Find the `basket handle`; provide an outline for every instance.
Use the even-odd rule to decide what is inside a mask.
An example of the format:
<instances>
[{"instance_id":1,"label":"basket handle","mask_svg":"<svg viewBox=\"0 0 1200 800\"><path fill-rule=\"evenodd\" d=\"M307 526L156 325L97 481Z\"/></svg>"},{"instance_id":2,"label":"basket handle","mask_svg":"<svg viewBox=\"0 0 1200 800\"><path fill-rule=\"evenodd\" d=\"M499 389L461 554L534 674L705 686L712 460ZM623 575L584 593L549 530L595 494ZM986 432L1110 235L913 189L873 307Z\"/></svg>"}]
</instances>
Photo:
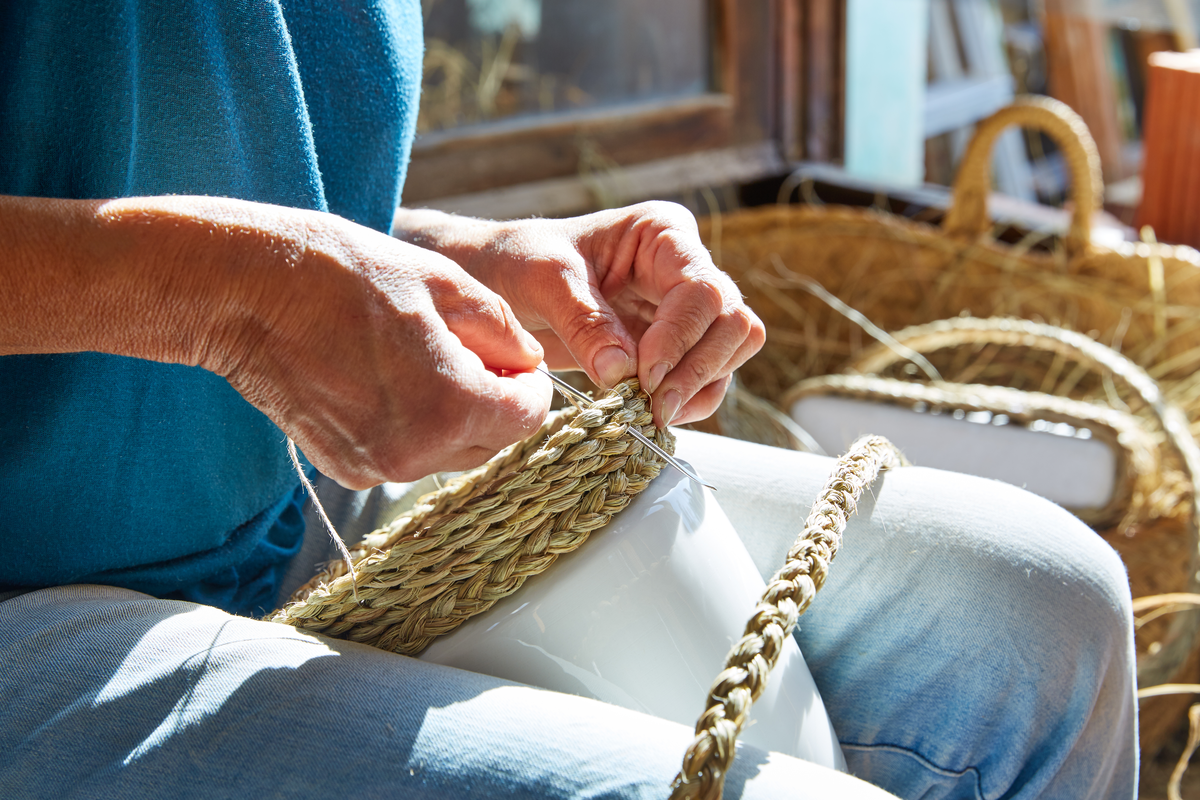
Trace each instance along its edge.
<instances>
[{"instance_id":1,"label":"basket handle","mask_svg":"<svg viewBox=\"0 0 1200 800\"><path fill-rule=\"evenodd\" d=\"M1011 125L1033 128L1048 134L1061 149L1067 165L1071 183L1070 199L1073 204L1072 219L1065 243L1068 256L1072 258L1084 252L1090 241L1092 213L1101 204L1103 187L1099 156L1094 140L1082 118L1065 103L1044 96L1023 96L978 124L961 163L955 180L950 208L943 223L943 230L948 235L976 238L988 231L991 225L987 212L987 200L990 190L990 156L998 136Z\"/></svg>"},{"instance_id":2,"label":"basket handle","mask_svg":"<svg viewBox=\"0 0 1200 800\"><path fill-rule=\"evenodd\" d=\"M671 800L721 800L725 780L736 754L735 741L747 722L751 707L764 691L787 638L826 580L831 560L838 554L849 516L855 511L858 501L883 470L903 465L903 456L885 437L868 435L856 441L838 461L810 511L800 535L790 549L784 566L771 578L740 639L728 653L725 666L710 688L705 708L696 725L696 735L685 754L680 772L672 783Z\"/></svg>"}]
</instances>

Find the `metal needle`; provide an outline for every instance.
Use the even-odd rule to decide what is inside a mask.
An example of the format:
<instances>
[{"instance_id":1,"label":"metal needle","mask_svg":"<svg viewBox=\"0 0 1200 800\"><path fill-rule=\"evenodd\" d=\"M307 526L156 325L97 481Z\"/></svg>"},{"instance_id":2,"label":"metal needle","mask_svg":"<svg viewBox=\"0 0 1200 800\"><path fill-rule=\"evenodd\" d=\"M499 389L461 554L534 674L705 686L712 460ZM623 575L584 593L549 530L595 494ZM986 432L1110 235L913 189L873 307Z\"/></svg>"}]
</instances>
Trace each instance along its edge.
<instances>
[{"instance_id":1,"label":"metal needle","mask_svg":"<svg viewBox=\"0 0 1200 800\"><path fill-rule=\"evenodd\" d=\"M717 488L707 483L634 427L627 424L627 432L645 445L674 468L696 483L715 492ZM538 370L549 377L560 391L574 404L578 407L578 400L591 402L592 398L544 368L539 365Z\"/></svg>"}]
</instances>

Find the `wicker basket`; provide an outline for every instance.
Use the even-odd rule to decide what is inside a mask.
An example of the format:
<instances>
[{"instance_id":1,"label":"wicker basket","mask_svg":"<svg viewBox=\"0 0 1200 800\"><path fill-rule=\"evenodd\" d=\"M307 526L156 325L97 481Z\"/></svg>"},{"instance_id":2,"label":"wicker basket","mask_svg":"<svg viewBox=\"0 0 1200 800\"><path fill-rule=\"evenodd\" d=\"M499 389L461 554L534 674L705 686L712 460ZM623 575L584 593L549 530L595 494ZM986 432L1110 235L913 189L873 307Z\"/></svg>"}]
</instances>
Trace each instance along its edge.
<instances>
[{"instance_id":1,"label":"wicker basket","mask_svg":"<svg viewBox=\"0 0 1200 800\"><path fill-rule=\"evenodd\" d=\"M634 378L582 407L555 412L538 433L502 451L486 465L462 475L438 491L423 496L409 512L365 538L352 555L355 571L339 561L331 564L268 619L405 654L419 654L435 637L448 633L551 566L559 555L582 547L591 532L604 526L657 476L664 462L628 432L634 427L667 452L673 451L674 436L653 426L647 398ZM786 640L824 582L848 520L862 494L882 469L900 465L899 454L881 437L865 437L838 461L782 566L771 580L706 696L695 735L672 787L672 800L721 797L724 781L736 754L735 743L780 656Z\"/></svg>"},{"instance_id":2,"label":"wicker basket","mask_svg":"<svg viewBox=\"0 0 1200 800\"><path fill-rule=\"evenodd\" d=\"M1188 440L1200 430L1200 252L1149 242L1106 247L1091 241L1090 223L1101 186L1095 146L1082 120L1064 104L1045 98L1024 98L979 124L956 179L951 207L939 227L875 210L844 207L783 205L746 210L701 221L701 233L718 264L734 278L769 330L765 348L738 372L743 388L775 404L798 382L851 370L877 343L866 327L892 331L962 316L1019 318L1075 331L1118 350L1158 385L1164 403L1181 409L1186 418L1177 433ZM1127 561L1134 596L1197 589L1197 540L1192 518L1193 480L1152 407L1108 369L1080 363L1053 349L973 342L930 349L928 356L946 383L1002 386L1104 407L1130 416L1155 444L1154 470L1129 477L1154 484L1152 502L1131 505L1090 521ZM1070 230L1061 238L1031 235L1015 245L996 240L987 213L990 151L999 133L1014 123L1043 131L1060 145L1072 179ZM1200 613L1178 613L1169 626L1142 630L1139 639L1139 680L1143 686L1188 677ZM912 381L921 372L902 358L884 370L890 378ZM1164 731L1153 728L1154 712L1143 705L1143 739L1155 748ZM1164 705L1187 703L1163 697Z\"/></svg>"}]
</instances>

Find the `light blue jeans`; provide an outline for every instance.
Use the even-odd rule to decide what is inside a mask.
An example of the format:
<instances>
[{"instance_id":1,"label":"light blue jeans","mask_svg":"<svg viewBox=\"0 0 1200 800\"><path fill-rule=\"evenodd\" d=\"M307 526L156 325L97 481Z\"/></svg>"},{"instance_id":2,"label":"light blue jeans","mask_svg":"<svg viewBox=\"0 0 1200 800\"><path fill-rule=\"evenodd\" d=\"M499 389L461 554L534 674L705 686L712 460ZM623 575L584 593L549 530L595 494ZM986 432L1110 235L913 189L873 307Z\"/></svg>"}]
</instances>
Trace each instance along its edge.
<instances>
[{"instance_id":1,"label":"light blue jeans","mask_svg":"<svg viewBox=\"0 0 1200 800\"><path fill-rule=\"evenodd\" d=\"M524 687L197 606L105 587L76 586L43 590L0 602L0 798L103 798L664 798L691 735L686 727L589 700ZM1137 766L1130 599L1122 563L1092 532L1055 506L1000 484L913 467L887 474L860 507L826 586L802 621L798 639L830 712L853 773L903 798L1134 798ZM764 573L778 566L797 529L779 530L778 520L811 503L831 465L830 460L762 448L747 459L759 472L720 458L706 463L701 439L682 438L681 448L700 473L720 487L719 499ZM727 798L885 798L862 780L743 745L727 786ZM374 501L329 493L349 531ZM310 546L298 559L314 560L325 534L311 529Z\"/></svg>"}]
</instances>

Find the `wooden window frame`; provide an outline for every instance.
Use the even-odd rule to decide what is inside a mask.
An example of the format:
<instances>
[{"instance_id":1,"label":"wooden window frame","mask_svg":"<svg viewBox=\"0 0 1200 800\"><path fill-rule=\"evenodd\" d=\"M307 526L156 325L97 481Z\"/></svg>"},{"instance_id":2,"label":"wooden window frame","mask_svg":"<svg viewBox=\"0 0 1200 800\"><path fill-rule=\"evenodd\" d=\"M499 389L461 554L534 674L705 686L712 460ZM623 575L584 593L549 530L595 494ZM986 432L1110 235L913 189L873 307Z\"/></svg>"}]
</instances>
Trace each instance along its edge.
<instances>
[{"instance_id":1,"label":"wooden window frame","mask_svg":"<svg viewBox=\"0 0 1200 800\"><path fill-rule=\"evenodd\" d=\"M510 216L580 212L606 204L595 184L607 180L617 200L626 201L681 191L686 188L747 180L785 171L788 162L800 159L832 160L840 157L841 95L828 87L840 84L844 0L718 0L714 1L713 80L716 91L672 101L633 104L523 118L422 135L414 145L404 196L404 204L486 214L491 207ZM589 152L619 167L620 176L603 175L586 159Z\"/></svg>"}]
</instances>

